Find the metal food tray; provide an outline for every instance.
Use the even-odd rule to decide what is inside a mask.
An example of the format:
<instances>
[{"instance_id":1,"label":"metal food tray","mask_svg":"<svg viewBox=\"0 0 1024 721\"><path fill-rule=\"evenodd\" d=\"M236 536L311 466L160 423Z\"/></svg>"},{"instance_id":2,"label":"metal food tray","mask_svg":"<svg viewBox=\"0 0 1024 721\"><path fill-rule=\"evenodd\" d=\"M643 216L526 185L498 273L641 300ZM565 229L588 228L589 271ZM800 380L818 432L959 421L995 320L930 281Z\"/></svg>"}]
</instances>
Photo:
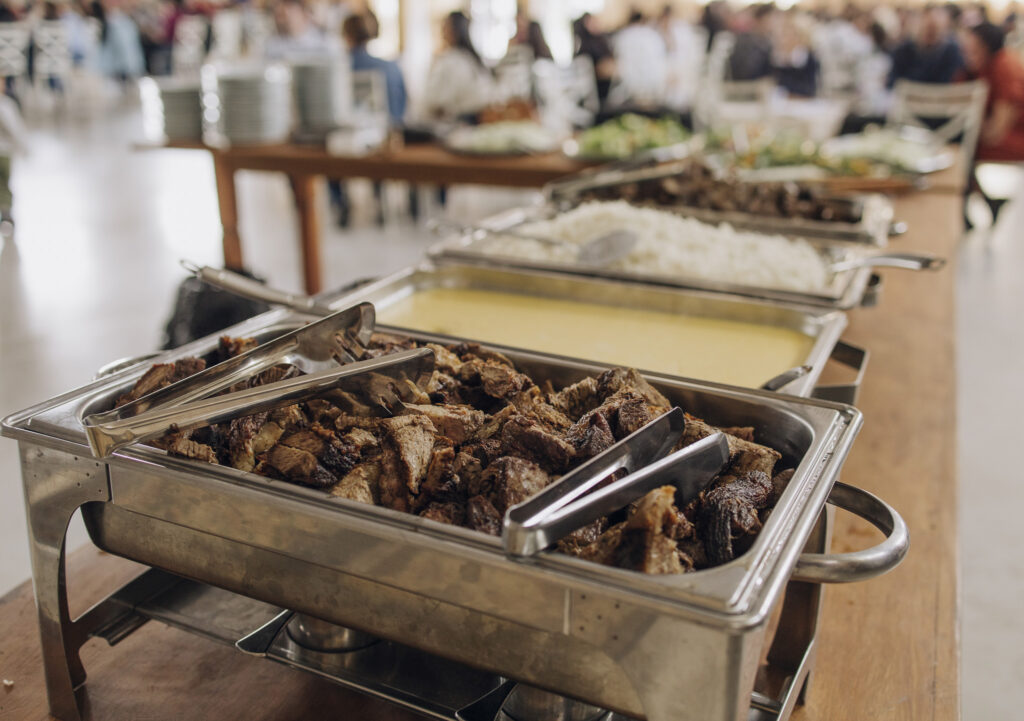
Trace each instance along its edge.
<instances>
[{"instance_id":1,"label":"metal food tray","mask_svg":"<svg viewBox=\"0 0 1024 721\"><path fill-rule=\"evenodd\" d=\"M674 403L718 425L754 425L762 442L779 450L795 474L749 551L725 566L678 576L650 576L547 552L520 563L507 558L497 538L229 468L171 456L153 447L134 445L103 461L91 458L81 421L88 414L107 409L145 372L147 365L139 364L4 419L2 433L19 440L30 527L31 550L50 705L54 714L67 721L80 718L74 691L85 679L77 650L90 634L116 640L155 589L127 588L74 622L69 618L64 580L64 536L70 516L80 507L93 542L108 552L255 599L357 629L454 661L580 699L629 716L659 721L745 719L769 623L790 577L815 582L862 580L892 568L905 554L906 539L897 539L898 516L871 495L846 488L844 507L856 508L891 533L884 546L847 557L801 558L806 541L820 530L820 515L863 419L851 406L648 374L647 379ZM539 383L569 384L608 366L512 349L502 350ZM274 310L226 331L267 340L301 325L309 316ZM805 637L772 649L784 656L797 646L789 709L802 688L814 647ZM214 351L218 339L210 337L152 359L159 363ZM798 614L817 616L818 595L812 594ZM815 548L826 550L819 535Z\"/></svg>"},{"instance_id":2,"label":"metal food tray","mask_svg":"<svg viewBox=\"0 0 1024 721\"><path fill-rule=\"evenodd\" d=\"M847 319L844 313L808 306L784 305L733 295L718 294L687 289L657 286L543 270L508 268L438 259L405 269L351 291L335 296L326 293L321 300L337 310L367 300L381 310L417 292L437 288L453 288L511 293L560 300L569 300L619 308L628 308L767 325L795 330L813 339L813 346L804 362L811 370L785 386L786 393L805 396L811 394L826 363L835 351ZM415 329L402 329L402 333L416 333ZM841 398L853 403L854 396Z\"/></svg>"},{"instance_id":3,"label":"metal food tray","mask_svg":"<svg viewBox=\"0 0 1024 721\"><path fill-rule=\"evenodd\" d=\"M542 261L485 252L479 247L480 241L473 232L454 233L428 249L428 257L438 261L450 261L533 271L566 273L597 278L711 292L774 302L839 310L846 310L859 306L876 305L882 279L868 266L835 273L827 289L821 293L799 291L708 280L693 276L672 275L605 268L556 260ZM560 211L551 206L512 209L488 218L478 225L498 233L503 230L511 230L522 224L551 217ZM802 238L816 246L829 262L844 261L866 255L854 244L806 236Z\"/></svg>"},{"instance_id":4,"label":"metal food tray","mask_svg":"<svg viewBox=\"0 0 1024 721\"><path fill-rule=\"evenodd\" d=\"M720 211L679 204L666 205L643 202L638 203L711 223L727 223L750 230L803 237L808 236L826 241L865 244L882 247L887 245L894 219L892 202L883 195L877 193L834 196L832 201L849 203L860 215L860 220L856 223L768 216L738 211ZM685 160L637 169L611 169L551 182L544 190L546 196L559 211L571 208L581 203L583 195L588 191L645 181L672 177L684 171L691 161Z\"/></svg>"}]
</instances>

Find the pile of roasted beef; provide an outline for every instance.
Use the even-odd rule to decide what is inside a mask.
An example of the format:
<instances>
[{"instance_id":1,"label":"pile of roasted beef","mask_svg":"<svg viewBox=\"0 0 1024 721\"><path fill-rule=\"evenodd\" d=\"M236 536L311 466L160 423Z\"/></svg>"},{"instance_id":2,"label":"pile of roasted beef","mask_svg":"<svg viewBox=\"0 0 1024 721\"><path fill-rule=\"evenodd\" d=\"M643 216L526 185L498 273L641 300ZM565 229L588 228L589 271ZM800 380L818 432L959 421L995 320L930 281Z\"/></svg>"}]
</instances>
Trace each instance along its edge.
<instances>
[{"instance_id":1,"label":"pile of roasted beef","mask_svg":"<svg viewBox=\"0 0 1024 721\"><path fill-rule=\"evenodd\" d=\"M393 417L376 417L355 411L343 393L328 392L317 399L187 432L171 432L153 443L170 453L325 490L335 496L415 514L428 519L499 535L506 509L534 495L562 475L672 408L667 399L632 369L615 368L556 391L549 383L538 385L501 354L471 343L447 347L429 343L436 356L435 371L423 395ZM652 573L680 573L728 562L749 546L793 472L774 473L781 454L753 441L753 428L716 428L688 415L682 447L723 429L728 435L731 457L726 467L701 496L679 508L672 485L657 489L610 517L579 529L558 543L560 551L600 563ZM190 357L173 364L153 365L118 406L203 369L205 361ZM376 333L368 355L377 356L416 346L410 339ZM223 338L213 363L254 346L251 340ZM274 382L299 372L291 366L275 366L241 386Z\"/></svg>"},{"instance_id":2,"label":"pile of roasted beef","mask_svg":"<svg viewBox=\"0 0 1024 721\"><path fill-rule=\"evenodd\" d=\"M695 161L688 164L685 171L672 176L591 189L583 194L582 200L622 200L665 206L681 206L723 212L743 212L762 216L853 223L861 221L861 209L858 203L849 199L825 195L808 186L787 182L742 183L735 178L720 178L706 165Z\"/></svg>"}]
</instances>

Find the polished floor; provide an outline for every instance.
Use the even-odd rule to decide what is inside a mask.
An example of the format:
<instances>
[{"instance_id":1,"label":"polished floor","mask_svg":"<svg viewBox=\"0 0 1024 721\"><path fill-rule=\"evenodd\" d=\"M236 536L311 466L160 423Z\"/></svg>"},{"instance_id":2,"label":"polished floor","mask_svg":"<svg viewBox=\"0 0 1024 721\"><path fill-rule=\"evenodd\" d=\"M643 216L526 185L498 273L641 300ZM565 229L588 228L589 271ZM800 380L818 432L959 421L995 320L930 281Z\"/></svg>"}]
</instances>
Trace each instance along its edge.
<instances>
[{"instance_id":1,"label":"polished floor","mask_svg":"<svg viewBox=\"0 0 1024 721\"><path fill-rule=\"evenodd\" d=\"M218 264L220 234L210 158L196 151L138 151L131 146L141 133L137 110L128 102L88 119L48 119L33 123L27 155L14 160L16 238L4 242L0 265L0 416L89 381L96 369L115 358L143 353L158 347L177 287L186 275L177 261ZM1024 477L1007 452L1015 446L1015 411L1024 404L1024 338L1019 317L1024 308L1024 245L1017 230L1024 222L1024 201L1008 205L996 228L974 233L961 245L958 270L960 526L963 590L963 705L965 719L981 721L1019 718L1024 698L1024 622L1020 610L1024 587L1021 524L1017 522L1017 503L1024 501ZM283 178L245 173L239 177L240 226L248 267L275 285L296 291L301 287L294 212ZM356 215L352 231L325 228L326 287L337 287L356 278L377 275L407 264L427 248L433 236L405 220L399 210L404 194L396 187L389 195L387 224L379 229L368 215ZM0 594L29 577L29 566L16 443L3 439L0 450ZM455 189L447 213L465 222L529 198L520 192ZM84 532L77 523L72 527L72 544L84 543ZM356 199L369 197L367 187L357 184L351 189Z\"/></svg>"}]
</instances>

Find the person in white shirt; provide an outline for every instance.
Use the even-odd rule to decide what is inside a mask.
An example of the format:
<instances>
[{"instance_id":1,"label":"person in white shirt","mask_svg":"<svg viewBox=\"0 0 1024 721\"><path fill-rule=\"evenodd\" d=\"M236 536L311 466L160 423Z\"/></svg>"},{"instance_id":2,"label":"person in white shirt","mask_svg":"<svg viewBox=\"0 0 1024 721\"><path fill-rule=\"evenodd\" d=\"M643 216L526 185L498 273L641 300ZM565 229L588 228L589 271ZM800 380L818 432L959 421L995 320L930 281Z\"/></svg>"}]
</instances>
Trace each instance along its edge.
<instances>
[{"instance_id":1,"label":"person in white shirt","mask_svg":"<svg viewBox=\"0 0 1024 721\"><path fill-rule=\"evenodd\" d=\"M433 60L428 75L424 94L426 114L432 119L445 119L450 120L475 115L490 103L492 92L492 77L472 44L469 33L469 18L461 11L454 11L446 17L442 30L443 47Z\"/></svg>"},{"instance_id":2,"label":"person in white shirt","mask_svg":"<svg viewBox=\"0 0 1024 721\"><path fill-rule=\"evenodd\" d=\"M698 30L690 23L675 15L673 5L667 4L663 9L658 19L658 29L665 41L669 68L667 79L666 103L669 107L679 110L691 107L698 87L707 45L707 32L702 28Z\"/></svg>"},{"instance_id":3,"label":"person in white shirt","mask_svg":"<svg viewBox=\"0 0 1024 721\"><path fill-rule=\"evenodd\" d=\"M668 55L665 41L655 28L651 26L640 12L633 12L624 28L618 31L613 38L613 47L618 75L618 80L609 93L609 105L652 108L665 105L668 87Z\"/></svg>"}]
</instances>

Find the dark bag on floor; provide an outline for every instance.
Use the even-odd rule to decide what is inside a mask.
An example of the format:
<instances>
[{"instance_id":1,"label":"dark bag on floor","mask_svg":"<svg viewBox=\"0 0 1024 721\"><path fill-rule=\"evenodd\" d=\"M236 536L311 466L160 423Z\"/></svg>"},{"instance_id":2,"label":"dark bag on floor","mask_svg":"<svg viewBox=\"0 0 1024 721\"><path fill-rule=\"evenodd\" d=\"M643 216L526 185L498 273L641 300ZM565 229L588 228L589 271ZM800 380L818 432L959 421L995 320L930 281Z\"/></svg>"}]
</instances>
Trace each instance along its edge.
<instances>
[{"instance_id":1,"label":"dark bag on floor","mask_svg":"<svg viewBox=\"0 0 1024 721\"><path fill-rule=\"evenodd\" d=\"M263 302L247 299L213 286L195 277L188 277L179 287L172 315L166 325L162 349L173 349L199 338L209 335L254 316L269 310L270 306ZM248 277L263 281L246 272L242 273Z\"/></svg>"}]
</instances>

